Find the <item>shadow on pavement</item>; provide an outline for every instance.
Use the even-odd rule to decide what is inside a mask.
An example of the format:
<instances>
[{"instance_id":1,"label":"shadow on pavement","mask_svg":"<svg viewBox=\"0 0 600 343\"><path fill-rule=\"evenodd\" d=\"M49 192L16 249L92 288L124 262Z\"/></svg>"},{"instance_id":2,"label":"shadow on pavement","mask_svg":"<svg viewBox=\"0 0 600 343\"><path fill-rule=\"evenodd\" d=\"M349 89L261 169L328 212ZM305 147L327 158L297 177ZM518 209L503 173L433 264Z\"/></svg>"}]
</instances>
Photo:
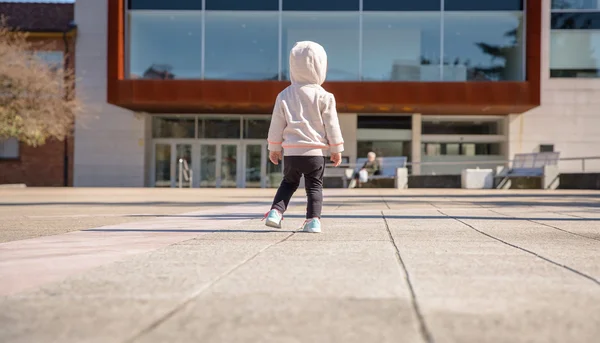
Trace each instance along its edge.
<instances>
[{"instance_id":1,"label":"shadow on pavement","mask_svg":"<svg viewBox=\"0 0 600 343\"><path fill-rule=\"evenodd\" d=\"M259 234L266 233L287 233L300 232L302 231L290 230L229 230L225 229L221 230L213 229L192 229L188 230L184 229L112 229L108 228L104 229L100 228L94 229L87 229L81 231L90 232L157 232L180 233L255 233Z\"/></svg>"},{"instance_id":2,"label":"shadow on pavement","mask_svg":"<svg viewBox=\"0 0 600 343\"><path fill-rule=\"evenodd\" d=\"M452 216L451 218L470 220L511 220L509 221L524 220L553 221L575 222L600 221L600 218L581 218L577 217L567 218L523 217L519 218L499 216ZM153 218L157 217L170 218L192 218L218 220L255 219L261 219L263 216L256 216L245 214L209 214L205 215L200 214L196 215L129 215L126 217L134 217ZM359 214L355 215L349 214L327 214L323 215L324 220L330 218L345 219L382 219L382 215L368 214ZM390 215L386 214L385 219L420 219L424 220L437 219L448 219L448 216L440 215L432 215L428 216L422 215ZM293 218L304 219L305 215L295 214L285 214L284 218Z\"/></svg>"}]
</instances>

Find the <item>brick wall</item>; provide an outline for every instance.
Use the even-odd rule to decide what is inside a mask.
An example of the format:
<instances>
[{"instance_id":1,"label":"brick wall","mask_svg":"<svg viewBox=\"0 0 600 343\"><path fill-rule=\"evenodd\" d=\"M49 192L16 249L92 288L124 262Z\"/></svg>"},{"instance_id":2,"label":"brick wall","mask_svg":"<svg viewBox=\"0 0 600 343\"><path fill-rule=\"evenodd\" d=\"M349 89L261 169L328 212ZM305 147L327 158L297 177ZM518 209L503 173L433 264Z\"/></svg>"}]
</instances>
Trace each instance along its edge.
<instances>
[{"instance_id":1,"label":"brick wall","mask_svg":"<svg viewBox=\"0 0 600 343\"><path fill-rule=\"evenodd\" d=\"M29 186L52 186L59 187L64 185L64 142L54 141L49 142L42 146L34 148L21 143L20 146L20 158L13 160L0 160L0 184L6 184L23 183ZM72 161L72 139L68 139L68 143L70 152L70 161ZM69 169L70 184L72 184L72 165Z\"/></svg>"}]
</instances>

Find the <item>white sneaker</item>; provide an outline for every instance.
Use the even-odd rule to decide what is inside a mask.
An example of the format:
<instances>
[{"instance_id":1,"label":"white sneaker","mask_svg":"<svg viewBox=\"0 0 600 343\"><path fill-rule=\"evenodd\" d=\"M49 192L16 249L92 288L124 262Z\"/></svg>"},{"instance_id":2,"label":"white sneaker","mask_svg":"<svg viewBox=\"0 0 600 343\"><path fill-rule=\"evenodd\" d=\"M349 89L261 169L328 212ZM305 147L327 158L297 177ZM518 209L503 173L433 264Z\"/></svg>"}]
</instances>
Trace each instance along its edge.
<instances>
[{"instance_id":1,"label":"white sneaker","mask_svg":"<svg viewBox=\"0 0 600 343\"><path fill-rule=\"evenodd\" d=\"M312 219L307 219L303 225L302 230L302 231L310 233L320 233L321 231L321 224L319 219L318 218L314 218Z\"/></svg>"},{"instance_id":2,"label":"white sneaker","mask_svg":"<svg viewBox=\"0 0 600 343\"><path fill-rule=\"evenodd\" d=\"M266 214L264 219L262 220L266 220L265 225L269 227L281 229L281 222L283 218L282 214L278 211L274 209L272 209Z\"/></svg>"}]
</instances>

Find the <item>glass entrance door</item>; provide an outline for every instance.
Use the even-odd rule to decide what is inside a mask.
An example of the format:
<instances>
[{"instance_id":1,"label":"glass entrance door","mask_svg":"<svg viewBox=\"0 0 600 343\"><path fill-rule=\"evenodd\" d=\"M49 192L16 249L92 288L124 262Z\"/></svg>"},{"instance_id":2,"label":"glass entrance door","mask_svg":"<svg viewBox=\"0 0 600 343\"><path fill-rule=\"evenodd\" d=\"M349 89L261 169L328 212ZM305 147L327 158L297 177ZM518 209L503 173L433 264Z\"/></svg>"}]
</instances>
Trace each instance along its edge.
<instances>
[{"instance_id":1,"label":"glass entrance door","mask_svg":"<svg viewBox=\"0 0 600 343\"><path fill-rule=\"evenodd\" d=\"M217 187L217 144L200 144L200 149L199 182L199 187L210 188Z\"/></svg>"},{"instance_id":2,"label":"glass entrance door","mask_svg":"<svg viewBox=\"0 0 600 343\"><path fill-rule=\"evenodd\" d=\"M275 166L269 161L268 156L267 144L261 140L251 140L244 142L229 140L225 141L209 140L166 140L155 142L152 171L153 187L179 187L180 183L183 188L255 188L278 187L281 180L281 165ZM179 170L187 166L189 170Z\"/></svg>"},{"instance_id":3,"label":"glass entrance door","mask_svg":"<svg viewBox=\"0 0 600 343\"><path fill-rule=\"evenodd\" d=\"M247 144L245 147L245 180L244 187L249 188L260 188L265 187L265 169L264 167L266 158L262 144Z\"/></svg>"},{"instance_id":4,"label":"glass entrance door","mask_svg":"<svg viewBox=\"0 0 600 343\"><path fill-rule=\"evenodd\" d=\"M238 187L239 182L238 177L238 167L239 162L238 155L238 146L234 144L223 144L219 146L220 154L220 159L219 164L220 168L220 172L217 177L217 187L226 188L234 188Z\"/></svg>"}]
</instances>

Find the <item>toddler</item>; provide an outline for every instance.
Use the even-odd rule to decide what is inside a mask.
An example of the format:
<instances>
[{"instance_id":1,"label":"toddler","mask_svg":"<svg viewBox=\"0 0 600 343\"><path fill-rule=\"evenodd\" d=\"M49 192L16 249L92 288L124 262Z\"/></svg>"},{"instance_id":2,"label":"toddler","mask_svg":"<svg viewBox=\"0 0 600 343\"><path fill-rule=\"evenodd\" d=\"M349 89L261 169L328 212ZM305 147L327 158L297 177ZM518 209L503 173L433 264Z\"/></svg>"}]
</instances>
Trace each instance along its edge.
<instances>
[{"instance_id":1,"label":"toddler","mask_svg":"<svg viewBox=\"0 0 600 343\"><path fill-rule=\"evenodd\" d=\"M290 76L292 84L279 94L275 103L268 135L269 160L276 165L283 159L284 177L274 199L271 209L266 216L266 225L270 227L281 228L281 221L292 196L298 187L302 176L304 176L308 203L307 207L306 220L302 227L303 231L315 233L321 232L320 220L323 201L322 188L327 153L331 154L330 159L337 168L341 162L341 153L344 149L342 136L337 115L335 97L320 86L325 82L327 67L327 56L323 47L315 42L303 41L295 44L290 53Z\"/></svg>"}]
</instances>

